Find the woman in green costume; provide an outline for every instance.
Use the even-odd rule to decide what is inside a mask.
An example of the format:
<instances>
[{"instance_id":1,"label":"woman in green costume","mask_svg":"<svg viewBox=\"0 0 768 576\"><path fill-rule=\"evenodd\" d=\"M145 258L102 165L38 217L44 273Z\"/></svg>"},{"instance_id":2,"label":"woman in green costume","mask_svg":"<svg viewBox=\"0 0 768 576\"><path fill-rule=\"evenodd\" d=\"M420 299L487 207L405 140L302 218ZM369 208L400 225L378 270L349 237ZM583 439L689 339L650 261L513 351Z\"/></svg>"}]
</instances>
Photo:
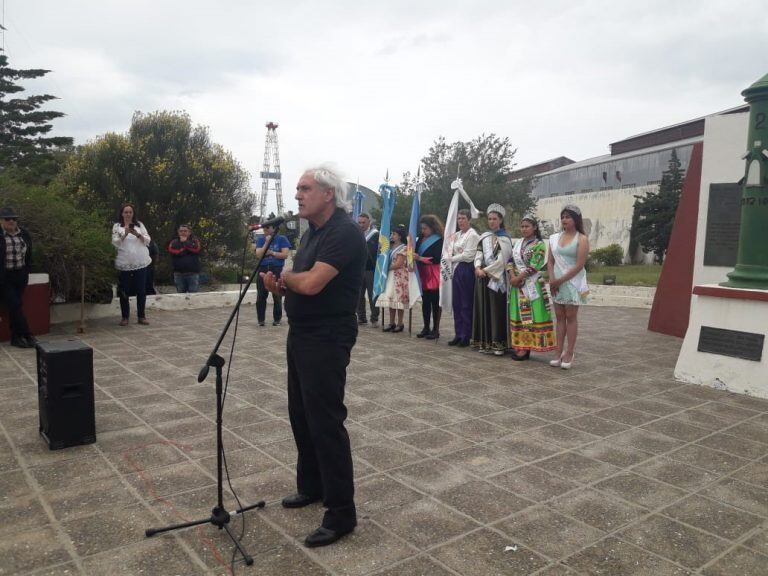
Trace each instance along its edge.
<instances>
[{"instance_id":1,"label":"woman in green costume","mask_svg":"<svg viewBox=\"0 0 768 576\"><path fill-rule=\"evenodd\" d=\"M507 267L508 280L510 285L508 302L509 310L509 345L512 350L514 360L527 360L530 356L531 351L540 352L556 350L556 341L550 308L550 301L541 271L546 268L547 260L546 246L542 239L537 221L532 215L526 215L521 222L521 230L522 238L516 243Z\"/></svg>"}]
</instances>

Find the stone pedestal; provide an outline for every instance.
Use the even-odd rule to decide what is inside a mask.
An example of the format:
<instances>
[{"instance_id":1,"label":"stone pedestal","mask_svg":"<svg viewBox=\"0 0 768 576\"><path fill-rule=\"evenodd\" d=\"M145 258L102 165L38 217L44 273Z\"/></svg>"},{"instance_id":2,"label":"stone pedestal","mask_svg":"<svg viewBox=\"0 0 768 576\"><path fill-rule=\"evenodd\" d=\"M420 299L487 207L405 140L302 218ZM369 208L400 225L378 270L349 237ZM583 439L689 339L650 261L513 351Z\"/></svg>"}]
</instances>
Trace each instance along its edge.
<instances>
[{"instance_id":1,"label":"stone pedestal","mask_svg":"<svg viewBox=\"0 0 768 576\"><path fill-rule=\"evenodd\" d=\"M768 399L768 349L765 344L768 339L768 291L729 288L712 284L694 286L689 325L675 370L675 378L684 381Z\"/></svg>"}]
</instances>

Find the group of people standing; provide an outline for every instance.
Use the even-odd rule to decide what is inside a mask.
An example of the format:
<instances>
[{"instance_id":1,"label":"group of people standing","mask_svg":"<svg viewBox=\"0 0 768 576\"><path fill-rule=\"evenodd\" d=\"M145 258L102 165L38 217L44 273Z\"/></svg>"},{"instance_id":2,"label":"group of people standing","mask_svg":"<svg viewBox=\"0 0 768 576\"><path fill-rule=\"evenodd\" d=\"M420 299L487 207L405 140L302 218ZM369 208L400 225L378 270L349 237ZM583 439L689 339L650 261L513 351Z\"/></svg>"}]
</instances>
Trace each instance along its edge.
<instances>
[{"instance_id":1,"label":"group of people standing","mask_svg":"<svg viewBox=\"0 0 768 576\"><path fill-rule=\"evenodd\" d=\"M145 226L138 218L135 206L129 202L121 206L117 220L112 229L112 243L116 249L115 266L118 272L118 294L121 311L121 326L129 325L130 309L129 297L135 295L138 321L142 325L149 325L146 314L147 276L153 263L150 253L151 238ZM180 293L198 292L200 267L199 258L201 247L200 241L192 233L191 225L181 224L177 230L177 236L170 241L167 248L172 260L176 290Z\"/></svg>"},{"instance_id":2,"label":"group of people standing","mask_svg":"<svg viewBox=\"0 0 768 576\"><path fill-rule=\"evenodd\" d=\"M491 204L486 210L488 230L481 235L472 227L470 210L460 210L457 217L458 230L450 237L449 254L443 254L444 229L440 219L433 215L422 216L414 257L418 270L422 294L423 329L416 337L435 340L440 337L440 286L441 258L447 260L451 285L455 335L448 346L472 347L483 353L501 356L509 353L515 361L528 360L532 352L556 352L556 357L549 362L552 367L572 368L578 328L578 311L588 295L585 265L589 247L580 209L573 205L564 206L560 216L561 231L544 240L536 217L530 214L523 217L520 227L520 238L513 242L505 227L506 209L499 204ZM409 272L406 260L407 231L401 226L392 231L390 242L390 268L386 289L374 304L370 295L371 317L375 322L374 310L389 308L390 316L385 332L402 332L404 310L409 307ZM374 267L373 237L369 216L363 214L358 222L365 233ZM365 286L357 309L360 323L365 323Z\"/></svg>"}]
</instances>

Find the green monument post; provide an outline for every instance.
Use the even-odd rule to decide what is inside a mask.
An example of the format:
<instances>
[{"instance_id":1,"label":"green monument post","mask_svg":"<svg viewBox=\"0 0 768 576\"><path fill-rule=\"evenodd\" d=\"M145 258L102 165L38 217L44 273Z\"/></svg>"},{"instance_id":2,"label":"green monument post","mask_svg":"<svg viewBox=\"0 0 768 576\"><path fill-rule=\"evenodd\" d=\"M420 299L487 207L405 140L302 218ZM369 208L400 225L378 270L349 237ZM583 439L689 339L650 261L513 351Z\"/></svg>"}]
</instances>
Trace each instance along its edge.
<instances>
[{"instance_id":1,"label":"green monument post","mask_svg":"<svg viewBox=\"0 0 768 576\"><path fill-rule=\"evenodd\" d=\"M734 270L727 275L729 280L721 284L722 286L768 290L768 74L741 93L750 105L747 152L744 157L746 165L743 183L741 206L741 220L737 263Z\"/></svg>"}]
</instances>

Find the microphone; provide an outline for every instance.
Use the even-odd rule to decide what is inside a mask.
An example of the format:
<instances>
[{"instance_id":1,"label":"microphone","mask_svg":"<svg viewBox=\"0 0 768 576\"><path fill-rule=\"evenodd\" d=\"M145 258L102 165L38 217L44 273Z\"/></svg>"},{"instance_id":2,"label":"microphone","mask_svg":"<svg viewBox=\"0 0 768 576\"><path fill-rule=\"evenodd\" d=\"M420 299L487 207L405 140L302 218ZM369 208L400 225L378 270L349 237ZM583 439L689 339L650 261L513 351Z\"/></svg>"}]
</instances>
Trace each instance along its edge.
<instances>
[{"instance_id":1,"label":"microphone","mask_svg":"<svg viewBox=\"0 0 768 576\"><path fill-rule=\"evenodd\" d=\"M272 227L276 228L285 222L285 218L281 216L262 222L259 224L253 224L249 226L249 230L253 231L261 229L267 227Z\"/></svg>"}]
</instances>

